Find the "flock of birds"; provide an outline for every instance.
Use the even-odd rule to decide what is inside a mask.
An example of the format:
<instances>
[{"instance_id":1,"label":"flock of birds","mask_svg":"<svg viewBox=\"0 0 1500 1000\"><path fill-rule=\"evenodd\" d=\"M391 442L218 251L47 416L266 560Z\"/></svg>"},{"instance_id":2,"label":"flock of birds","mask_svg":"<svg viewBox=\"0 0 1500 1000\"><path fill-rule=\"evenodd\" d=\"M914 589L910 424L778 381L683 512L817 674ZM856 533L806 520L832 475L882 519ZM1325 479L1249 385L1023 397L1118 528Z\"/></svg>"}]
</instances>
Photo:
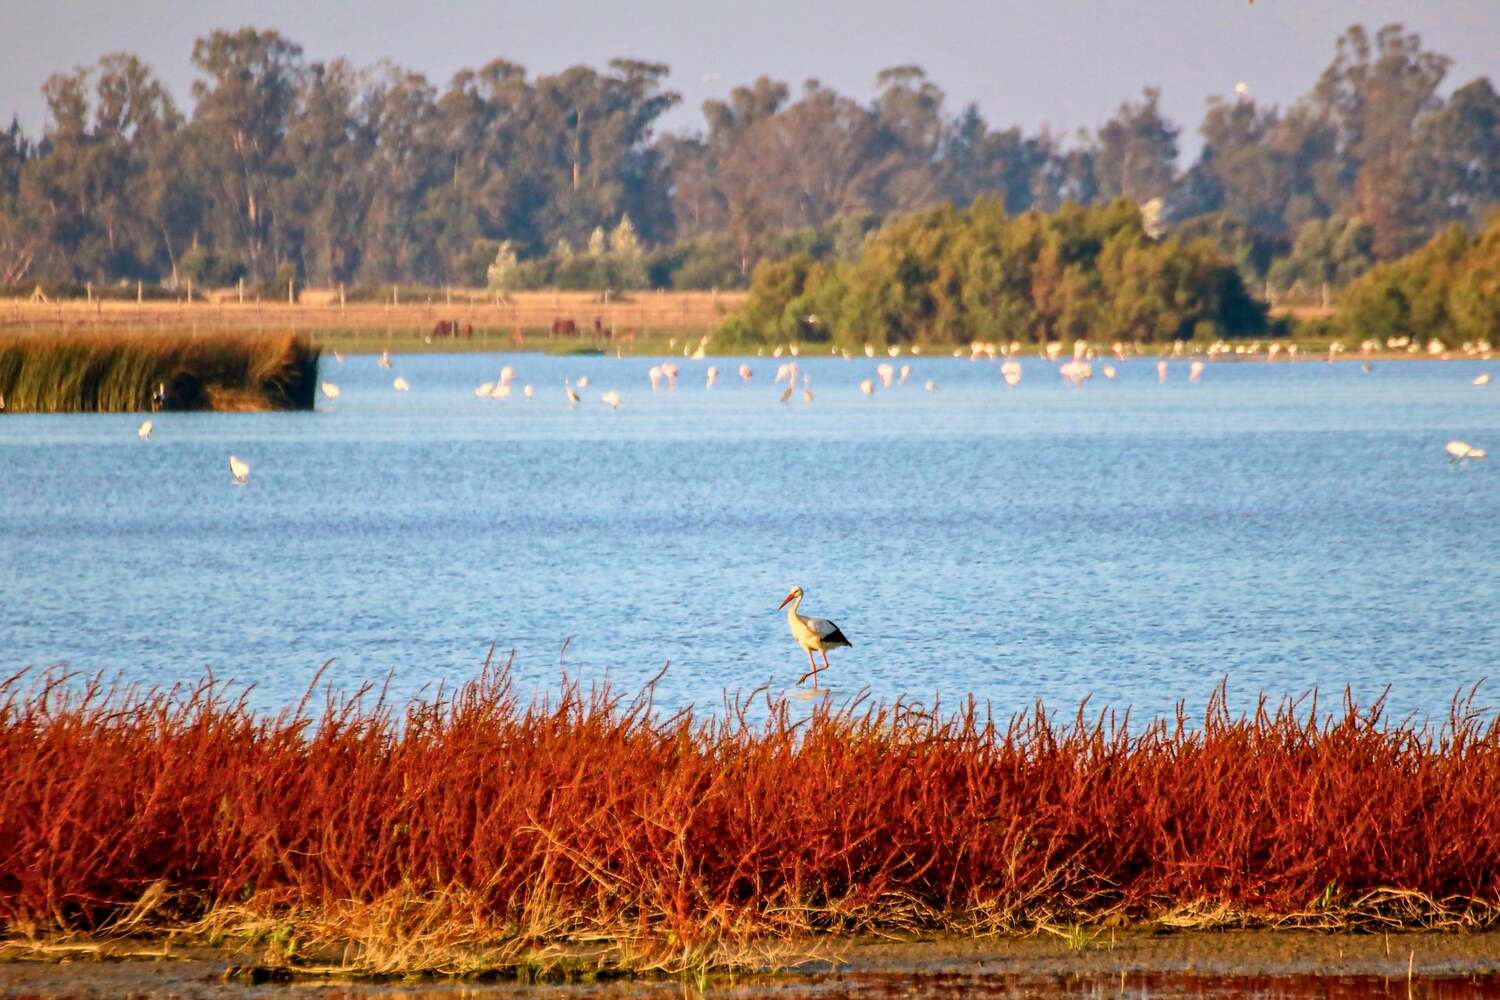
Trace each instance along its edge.
<instances>
[{"instance_id":1,"label":"flock of birds","mask_svg":"<svg viewBox=\"0 0 1500 1000\"><path fill-rule=\"evenodd\" d=\"M1112 382L1119 374L1113 362L1146 354L1139 345L1116 342L1106 352L1082 340L1074 342L1071 355L1065 356L1063 343L1052 340L1037 351L1038 358L1053 365L1065 385L1082 386L1097 374ZM1000 360L999 375L1008 387L1021 385L1023 344L974 341L967 352L955 349L952 356L976 362ZM772 384L785 384L778 397L782 404L790 403L800 387L804 405L814 401L810 375L799 370L800 344L773 347L770 357L779 361ZM1295 362L1299 351L1297 343L1235 344L1219 341L1202 353L1209 359L1219 357L1274 362L1281 356ZM876 366L874 378L862 378L857 387L865 397L912 382L913 364L883 361ZM1179 341L1157 359L1155 368L1158 384L1169 378L1169 359L1188 360L1187 382L1198 383L1207 369L1203 360L1188 355ZM1420 342L1408 336L1380 342L1368 339L1358 346L1364 359L1360 370L1367 375L1373 371L1372 355L1381 349L1416 354L1424 350ZM516 369L508 363L501 368L495 380L482 383L473 391L476 398L507 400L515 391ZM676 390L682 371L676 362L653 363L645 373L653 393ZM1486 458L1486 450L1455 438L1444 446L1451 463L1462 464ZM587 374L562 382L567 407L578 408L591 384ZM229 467L234 485L246 485L251 467L241 456L229 455ZM1483 341L1463 344L1456 350L1467 357L1492 359L1492 345ZM1424 348L1429 356L1446 360L1457 353L1435 338ZM625 400L616 388L600 392L598 401L616 411ZM319 389L330 405L342 395L338 383L322 379ZM720 367L710 364L703 370L704 390L712 390L720 378ZM756 375L750 361L742 361L735 371L742 383L750 385ZM705 357L706 337L694 348L684 347L683 356L699 361ZM394 392L409 392L412 384L403 376L395 375L390 383ZM149 441L155 425L149 418L138 426L138 438ZM1327 361L1334 361L1347 349L1336 341L1327 347ZM520 395L529 402L538 396L535 385L521 384ZM380 368L390 370L393 366L389 351L383 351L376 361ZM1489 386L1492 377L1487 371L1471 379L1474 386ZM883 352L894 360L902 356L902 346L889 346ZM940 391L937 382L929 377L921 384L928 393ZM862 350L872 360L881 352L868 342ZM853 361L852 352L835 348L830 353ZM905 349L910 356L920 356L923 349L915 345ZM344 354L334 351L335 360L342 365Z\"/></svg>"}]
</instances>

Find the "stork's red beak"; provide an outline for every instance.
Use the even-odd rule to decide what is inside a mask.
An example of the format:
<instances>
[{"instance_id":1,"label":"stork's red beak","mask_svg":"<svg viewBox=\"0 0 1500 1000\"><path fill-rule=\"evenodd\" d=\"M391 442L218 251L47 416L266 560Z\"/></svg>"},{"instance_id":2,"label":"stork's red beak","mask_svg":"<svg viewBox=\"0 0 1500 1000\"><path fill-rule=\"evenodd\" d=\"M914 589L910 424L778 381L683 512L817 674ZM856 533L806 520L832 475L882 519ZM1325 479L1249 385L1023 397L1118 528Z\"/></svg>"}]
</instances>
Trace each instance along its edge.
<instances>
[{"instance_id":1,"label":"stork's red beak","mask_svg":"<svg viewBox=\"0 0 1500 1000\"><path fill-rule=\"evenodd\" d=\"M795 590L787 595L778 607L778 609L783 608L795 598Z\"/></svg>"}]
</instances>

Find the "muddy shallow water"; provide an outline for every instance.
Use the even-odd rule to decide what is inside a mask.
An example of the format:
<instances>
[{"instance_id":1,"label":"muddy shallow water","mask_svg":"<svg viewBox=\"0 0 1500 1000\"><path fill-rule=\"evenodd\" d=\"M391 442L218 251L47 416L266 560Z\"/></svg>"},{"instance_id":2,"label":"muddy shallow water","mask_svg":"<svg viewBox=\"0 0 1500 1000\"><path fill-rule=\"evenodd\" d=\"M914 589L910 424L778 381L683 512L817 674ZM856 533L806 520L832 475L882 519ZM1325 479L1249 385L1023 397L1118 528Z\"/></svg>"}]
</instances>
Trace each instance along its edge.
<instances>
[{"instance_id":1,"label":"muddy shallow water","mask_svg":"<svg viewBox=\"0 0 1500 1000\"><path fill-rule=\"evenodd\" d=\"M778 974L711 978L705 985L673 980L637 980L574 984L496 982L407 981L375 983L309 980L251 985L223 981L224 970L246 959L227 952L181 951L182 958L121 957L130 949L114 946L108 959L82 950L71 960L54 950L49 959L0 962L0 996L79 1000L104 997L209 998L312 997L329 1000L547 997L583 1000L709 996L745 1000L810 998L1057 997L1175 1000L1200 997L1305 998L1405 997L1453 999L1500 998L1500 934L1330 934L1306 932L1193 932L1164 934L1105 930L1084 942L1049 936L994 940L850 941L829 947L830 959Z\"/></svg>"}]
</instances>

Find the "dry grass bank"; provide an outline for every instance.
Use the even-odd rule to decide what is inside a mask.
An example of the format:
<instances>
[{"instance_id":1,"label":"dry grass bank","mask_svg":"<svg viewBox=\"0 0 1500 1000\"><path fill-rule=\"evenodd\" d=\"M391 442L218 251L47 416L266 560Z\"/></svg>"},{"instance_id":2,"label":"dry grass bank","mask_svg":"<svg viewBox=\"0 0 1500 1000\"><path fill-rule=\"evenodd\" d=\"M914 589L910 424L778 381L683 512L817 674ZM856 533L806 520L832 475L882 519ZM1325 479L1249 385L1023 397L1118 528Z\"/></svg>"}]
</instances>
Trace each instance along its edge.
<instances>
[{"instance_id":1,"label":"dry grass bank","mask_svg":"<svg viewBox=\"0 0 1500 1000\"><path fill-rule=\"evenodd\" d=\"M640 292L606 301L594 292L517 292L501 303L483 293L459 291L423 295L419 300L402 299L398 302L339 302L336 291L312 290L303 293L299 303L238 301L231 292L210 300L163 302L81 301L33 302L22 300L0 300L0 331L59 332L90 330L209 331L338 331L403 341L433 335L439 323L447 322L486 341L492 351L512 342L516 335L546 339L554 325L572 323L577 333L560 339L590 340L600 333L628 343L628 337L687 331L703 333L716 329L746 299L743 292Z\"/></svg>"}]
</instances>

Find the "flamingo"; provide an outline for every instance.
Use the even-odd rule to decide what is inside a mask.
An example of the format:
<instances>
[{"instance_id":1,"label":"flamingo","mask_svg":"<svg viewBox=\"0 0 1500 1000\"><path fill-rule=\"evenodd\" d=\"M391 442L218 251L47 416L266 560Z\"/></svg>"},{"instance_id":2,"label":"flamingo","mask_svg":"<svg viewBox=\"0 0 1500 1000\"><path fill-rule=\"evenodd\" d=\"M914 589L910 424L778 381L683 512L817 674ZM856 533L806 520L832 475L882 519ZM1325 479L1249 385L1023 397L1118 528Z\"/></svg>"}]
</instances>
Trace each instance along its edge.
<instances>
[{"instance_id":1,"label":"flamingo","mask_svg":"<svg viewBox=\"0 0 1500 1000\"><path fill-rule=\"evenodd\" d=\"M576 384L579 390L586 389L589 385L590 381L589 377L586 375L579 378Z\"/></svg>"},{"instance_id":2,"label":"flamingo","mask_svg":"<svg viewBox=\"0 0 1500 1000\"><path fill-rule=\"evenodd\" d=\"M153 422L147 418L139 427L137 432L139 439L144 441L149 439L151 435L153 427Z\"/></svg>"},{"instance_id":3,"label":"flamingo","mask_svg":"<svg viewBox=\"0 0 1500 1000\"><path fill-rule=\"evenodd\" d=\"M742 363L738 369L738 373L744 383L749 383L752 377L752 370L748 363Z\"/></svg>"},{"instance_id":4,"label":"flamingo","mask_svg":"<svg viewBox=\"0 0 1500 1000\"><path fill-rule=\"evenodd\" d=\"M1199 381L1203 373L1204 367L1203 362L1194 360L1191 364L1189 371L1189 381L1195 383Z\"/></svg>"},{"instance_id":5,"label":"flamingo","mask_svg":"<svg viewBox=\"0 0 1500 1000\"><path fill-rule=\"evenodd\" d=\"M934 379L927 379L924 385L924 389L929 392L933 392L938 391L938 386Z\"/></svg>"},{"instance_id":6,"label":"flamingo","mask_svg":"<svg viewBox=\"0 0 1500 1000\"><path fill-rule=\"evenodd\" d=\"M1490 384L1491 380L1491 375L1488 373L1482 373L1473 379L1472 384L1476 386L1484 386Z\"/></svg>"},{"instance_id":7,"label":"flamingo","mask_svg":"<svg viewBox=\"0 0 1500 1000\"><path fill-rule=\"evenodd\" d=\"M477 387L474 391L475 396L481 398L487 398L494 389L494 383L486 382Z\"/></svg>"},{"instance_id":8,"label":"flamingo","mask_svg":"<svg viewBox=\"0 0 1500 1000\"><path fill-rule=\"evenodd\" d=\"M407 392L410 388L410 383L403 377L399 376L394 379L392 384L394 389L399 392Z\"/></svg>"},{"instance_id":9,"label":"flamingo","mask_svg":"<svg viewBox=\"0 0 1500 1000\"><path fill-rule=\"evenodd\" d=\"M1167 380L1168 363L1164 360L1159 360L1156 367L1158 379L1158 383L1163 383Z\"/></svg>"},{"instance_id":10,"label":"flamingo","mask_svg":"<svg viewBox=\"0 0 1500 1000\"><path fill-rule=\"evenodd\" d=\"M861 381L859 384L860 389L865 396L873 396L874 390L874 384L872 380L867 378Z\"/></svg>"},{"instance_id":11,"label":"flamingo","mask_svg":"<svg viewBox=\"0 0 1500 1000\"><path fill-rule=\"evenodd\" d=\"M887 363L883 363L877 367L877 371L882 387L886 389L891 388L895 372L894 367Z\"/></svg>"},{"instance_id":12,"label":"flamingo","mask_svg":"<svg viewBox=\"0 0 1500 1000\"><path fill-rule=\"evenodd\" d=\"M523 385L523 395L526 400L531 400L534 396L534 387L529 384Z\"/></svg>"},{"instance_id":13,"label":"flamingo","mask_svg":"<svg viewBox=\"0 0 1500 1000\"><path fill-rule=\"evenodd\" d=\"M600 398L603 403L610 406L612 410L617 410L622 401L622 399L618 391L611 389L602 393Z\"/></svg>"},{"instance_id":14,"label":"flamingo","mask_svg":"<svg viewBox=\"0 0 1500 1000\"><path fill-rule=\"evenodd\" d=\"M653 392L659 391L661 381L663 374L661 366L652 366L648 371L648 376L650 380Z\"/></svg>"},{"instance_id":15,"label":"flamingo","mask_svg":"<svg viewBox=\"0 0 1500 1000\"><path fill-rule=\"evenodd\" d=\"M250 471L249 464L234 454L230 454L228 464L233 477L233 484L239 486L246 485Z\"/></svg>"},{"instance_id":16,"label":"flamingo","mask_svg":"<svg viewBox=\"0 0 1500 1000\"><path fill-rule=\"evenodd\" d=\"M817 676L820 670L813 658L814 650L822 655L823 669L827 669L829 665L827 650L831 648L853 646L835 623L829 620L802 616L798 611L804 592L800 586L794 586L779 607L791 606L787 611L787 622L793 637L808 655L810 670L799 679L799 685L811 677L813 681L813 688L817 687Z\"/></svg>"},{"instance_id":17,"label":"flamingo","mask_svg":"<svg viewBox=\"0 0 1500 1000\"><path fill-rule=\"evenodd\" d=\"M323 381L320 386L322 392L330 401L338 399L341 391L338 385L329 381Z\"/></svg>"},{"instance_id":18,"label":"flamingo","mask_svg":"<svg viewBox=\"0 0 1500 1000\"><path fill-rule=\"evenodd\" d=\"M1445 450L1450 456L1450 462L1460 463L1472 459L1482 459L1486 457L1486 452L1482 449L1475 448L1461 440L1450 440L1445 446Z\"/></svg>"},{"instance_id":19,"label":"flamingo","mask_svg":"<svg viewBox=\"0 0 1500 1000\"><path fill-rule=\"evenodd\" d=\"M1012 359L1003 363L1001 367L1002 376L1007 385L1014 387L1021 382L1022 374L1022 368L1020 362Z\"/></svg>"}]
</instances>

